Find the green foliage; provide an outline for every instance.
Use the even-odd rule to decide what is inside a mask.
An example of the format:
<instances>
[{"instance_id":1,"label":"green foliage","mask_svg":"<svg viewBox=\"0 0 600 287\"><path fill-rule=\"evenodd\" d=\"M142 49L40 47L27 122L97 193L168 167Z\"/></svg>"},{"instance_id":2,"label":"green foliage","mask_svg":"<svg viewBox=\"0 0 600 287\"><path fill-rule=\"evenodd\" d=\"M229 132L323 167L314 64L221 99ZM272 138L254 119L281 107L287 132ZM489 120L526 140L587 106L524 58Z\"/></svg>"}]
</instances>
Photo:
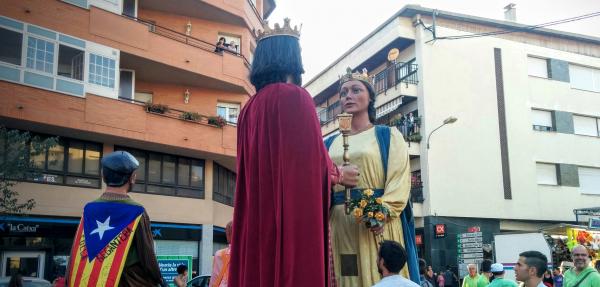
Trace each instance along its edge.
<instances>
[{"instance_id":1,"label":"green foliage","mask_svg":"<svg viewBox=\"0 0 600 287\"><path fill-rule=\"evenodd\" d=\"M23 202L19 200L19 192L12 190L18 181L27 178L35 177L40 175L34 169L34 163L31 158L41 154L45 154L48 149L54 146L58 143L58 138L42 138L38 136L33 136L29 133L16 130L9 130L0 126L0 214L18 214L33 209L36 203L34 199L28 199Z\"/></svg>"}]
</instances>

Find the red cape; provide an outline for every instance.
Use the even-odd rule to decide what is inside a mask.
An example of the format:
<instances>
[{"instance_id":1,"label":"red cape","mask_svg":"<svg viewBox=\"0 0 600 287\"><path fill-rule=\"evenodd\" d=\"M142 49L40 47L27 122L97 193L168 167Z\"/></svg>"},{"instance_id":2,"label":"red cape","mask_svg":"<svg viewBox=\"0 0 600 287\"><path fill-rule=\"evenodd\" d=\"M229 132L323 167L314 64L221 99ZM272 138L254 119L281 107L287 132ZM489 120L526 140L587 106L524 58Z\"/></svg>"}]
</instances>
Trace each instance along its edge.
<instances>
[{"instance_id":1,"label":"red cape","mask_svg":"<svg viewBox=\"0 0 600 287\"><path fill-rule=\"evenodd\" d=\"M323 143L319 124L312 99L306 90L295 85L282 83L268 85L259 91L245 106L240 115L238 126L237 176L230 266L228 286L232 287L253 286L275 287L290 286L327 286L329 265L328 260L328 218L330 185L329 174L332 164Z\"/></svg>"}]
</instances>

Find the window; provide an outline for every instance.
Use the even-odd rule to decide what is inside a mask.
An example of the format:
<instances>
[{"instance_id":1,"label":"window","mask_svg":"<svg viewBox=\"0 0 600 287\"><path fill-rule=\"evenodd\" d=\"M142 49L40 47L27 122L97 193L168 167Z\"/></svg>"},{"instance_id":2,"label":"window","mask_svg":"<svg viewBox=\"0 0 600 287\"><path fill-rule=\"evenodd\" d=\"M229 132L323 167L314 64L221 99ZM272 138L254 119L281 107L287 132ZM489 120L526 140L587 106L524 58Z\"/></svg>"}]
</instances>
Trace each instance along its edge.
<instances>
[{"instance_id":1,"label":"window","mask_svg":"<svg viewBox=\"0 0 600 287\"><path fill-rule=\"evenodd\" d=\"M59 45L58 70L57 75L62 76L78 80L83 81L84 51L67 46L63 45Z\"/></svg>"},{"instance_id":2,"label":"window","mask_svg":"<svg viewBox=\"0 0 600 287\"><path fill-rule=\"evenodd\" d=\"M554 129L552 118L552 113L549 111L538 110L532 109L532 115L533 129L539 131L553 131Z\"/></svg>"},{"instance_id":3,"label":"window","mask_svg":"<svg viewBox=\"0 0 600 287\"><path fill-rule=\"evenodd\" d=\"M28 37L27 60L27 68L33 69L39 71L49 73L53 73L54 53L54 43L32 37Z\"/></svg>"},{"instance_id":4,"label":"window","mask_svg":"<svg viewBox=\"0 0 600 287\"><path fill-rule=\"evenodd\" d=\"M138 192L200 198L204 198L204 161L196 159L182 157L127 148L121 148L119 147L115 150L124 150L129 152L139 161L140 165L138 169L136 184L133 188L133 191Z\"/></svg>"},{"instance_id":5,"label":"window","mask_svg":"<svg viewBox=\"0 0 600 287\"><path fill-rule=\"evenodd\" d=\"M110 88L114 88L115 76L115 60L105 57L93 54L89 54L89 83L90 83Z\"/></svg>"},{"instance_id":6,"label":"window","mask_svg":"<svg viewBox=\"0 0 600 287\"><path fill-rule=\"evenodd\" d=\"M133 18L137 18L137 0L123 0L122 15L128 16Z\"/></svg>"},{"instance_id":7,"label":"window","mask_svg":"<svg viewBox=\"0 0 600 287\"><path fill-rule=\"evenodd\" d=\"M144 92L138 92L136 91L134 95L134 100L141 102L148 103L152 103L153 95L152 93Z\"/></svg>"},{"instance_id":8,"label":"window","mask_svg":"<svg viewBox=\"0 0 600 287\"><path fill-rule=\"evenodd\" d=\"M598 119L592 117L578 116L574 115L573 117L574 129L574 133L577 134L581 135L598 136L599 134Z\"/></svg>"},{"instance_id":9,"label":"window","mask_svg":"<svg viewBox=\"0 0 600 287\"><path fill-rule=\"evenodd\" d=\"M555 164L537 163L536 162L537 176L537 184L544 185L558 185L557 176L557 171L556 166Z\"/></svg>"},{"instance_id":10,"label":"window","mask_svg":"<svg viewBox=\"0 0 600 287\"><path fill-rule=\"evenodd\" d=\"M227 122L232 123L237 123L237 121L240 109L240 104L224 103L221 102L217 103L217 115L218 115L224 118Z\"/></svg>"},{"instance_id":11,"label":"window","mask_svg":"<svg viewBox=\"0 0 600 287\"><path fill-rule=\"evenodd\" d=\"M575 65L571 64L569 67L569 71L571 86L573 88L590 91L600 92L600 70L582 66Z\"/></svg>"},{"instance_id":12,"label":"window","mask_svg":"<svg viewBox=\"0 0 600 287\"><path fill-rule=\"evenodd\" d=\"M134 93L135 72L132 70L120 70L119 85L119 98L122 99L133 99Z\"/></svg>"},{"instance_id":13,"label":"window","mask_svg":"<svg viewBox=\"0 0 600 287\"><path fill-rule=\"evenodd\" d=\"M528 57L528 74L529 76L533 76L545 78L548 78L548 72L547 61L548 60L539 58L533 57Z\"/></svg>"},{"instance_id":14,"label":"window","mask_svg":"<svg viewBox=\"0 0 600 287\"><path fill-rule=\"evenodd\" d=\"M16 32L2 28L0 28L0 61L3 62L20 66L22 57L21 54L23 37L21 33Z\"/></svg>"},{"instance_id":15,"label":"window","mask_svg":"<svg viewBox=\"0 0 600 287\"><path fill-rule=\"evenodd\" d=\"M101 188L100 167L100 162L102 146L101 144L64 138L60 138L58 144L39 154L35 154L31 152L34 149L30 149L29 158L33 163L34 172L25 179L27 180L42 183L65 185L94 188Z\"/></svg>"},{"instance_id":16,"label":"window","mask_svg":"<svg viewBox=\"0 0 600 287\"><path fill-rule=\"evenodd\" d=\"M241 45L241 37L228 34L219 33L217 39L217 43L221 37L225 38L225 46L228 48L224 51L227 51L235 53L239 53L241 52L241 48L240 43Z\"/></svg>"},{"instance_id":17,"label":"window","mask_svg":"<svg viewBox=\"0 0 600 287\"><path fill-rule=\"evenodd\" d=\"M590 194L600 194L600 168L580 167L578 169L580 189L581 193Z\"/></svg>"},{"instance_id":18,"label":"window","mask_svg":"<svg viewBox=\"0 0 600 287\"><path fill-rule=\"evenodd\" d=\"M213 200L233 207L234 201L234 195L236 187L236 175L235 173L216 163L214 163L213 182Z\"/></svg>"}]
</instances>

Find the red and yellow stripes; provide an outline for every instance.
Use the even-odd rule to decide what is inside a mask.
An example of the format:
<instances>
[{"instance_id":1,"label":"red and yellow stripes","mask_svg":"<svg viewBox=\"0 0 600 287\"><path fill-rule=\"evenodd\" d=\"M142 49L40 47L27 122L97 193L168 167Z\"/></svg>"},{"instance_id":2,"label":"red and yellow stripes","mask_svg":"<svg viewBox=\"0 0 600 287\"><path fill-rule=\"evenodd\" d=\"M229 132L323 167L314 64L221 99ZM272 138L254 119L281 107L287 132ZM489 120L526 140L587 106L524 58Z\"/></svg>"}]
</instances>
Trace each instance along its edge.
<instances>
[{"instance_id":1,"label":"red and yellow stripes","mask_svg":"<svg viewBox=\"0 0 600 287\"><path fill-rule=\"evenodd\" d=\"M134 233L142 216L139 216L125 228L90 262L88 259L87 250L85 246L85 237L83 233L83 224L81 222L77 231L72 250L69 267L69 276L68 280L69 286L86 286L109 287L118 286L129 249L133 241Z\"/></svg>"}]
</instances>

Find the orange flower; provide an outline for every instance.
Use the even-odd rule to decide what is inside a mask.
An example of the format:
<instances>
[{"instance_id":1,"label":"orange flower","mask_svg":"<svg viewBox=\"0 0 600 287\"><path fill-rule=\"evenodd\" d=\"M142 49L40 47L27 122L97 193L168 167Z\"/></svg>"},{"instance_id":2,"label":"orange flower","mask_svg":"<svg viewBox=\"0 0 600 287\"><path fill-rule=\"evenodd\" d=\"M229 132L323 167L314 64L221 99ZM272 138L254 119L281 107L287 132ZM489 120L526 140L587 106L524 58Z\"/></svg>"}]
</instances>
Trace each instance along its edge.
<instances>
[{"instance_id":1,"label":"orange flower","mask_svg":"<svg viewBox=\"0 0 600 287\"><path fill-rule=\"evenodd\" d=\"M363 192L364 195L368 196L372 196L374 193L372 189L365 189Z\"/></svg>"},{"instance_id":2,"label":"orange flower","mask_svg":"<svg viewBox=\"0 0 600 287\"><path fill-rule=\"evenodd\" d=\"M367 201L363 199L364 200L361 200L359 204L361 208L363 208L367 206Z\"/></svg>"},{"instance_id":3,"label":"orange flower","mask_svg":"<svg viewBox=\"0 0 600 287\"><path fill-rule=\"evenodd\" d=\"M368 212L368 217L371 218L372 218L374 214L372 213L374 212Z\"/></svg>"},{"instance_id":4,"label":"orange flower","mask_svg":"<svg viewBox=\"0 0 600 287\"><path fill-rule=\"evenodd\" d=\"M377 198L376 201L376 203L381 205L383 202L384 201L380 198Z\"/></svg>"},{"instance_id":5,"label":"orange flower","mask_svg":"<svg viewBox=\"0 0 600 287\"><path fill-rule=\"evenodd\" d=\"M385 214L381 212L377 212L375 215L375 219L379 221L384 221L385 219Z\"/></svg>"},{"instance_id":6,"label":"orange flower","mask_svg":"<svg viewBox=\"0 0 600 287\"><path fill-rule=\"evenodd\" d=\"M360 218L363 214L363 210L360 208L355 208L353 214L354 212L354 216L357 218Z\"/></svg>"}]
</instances>

